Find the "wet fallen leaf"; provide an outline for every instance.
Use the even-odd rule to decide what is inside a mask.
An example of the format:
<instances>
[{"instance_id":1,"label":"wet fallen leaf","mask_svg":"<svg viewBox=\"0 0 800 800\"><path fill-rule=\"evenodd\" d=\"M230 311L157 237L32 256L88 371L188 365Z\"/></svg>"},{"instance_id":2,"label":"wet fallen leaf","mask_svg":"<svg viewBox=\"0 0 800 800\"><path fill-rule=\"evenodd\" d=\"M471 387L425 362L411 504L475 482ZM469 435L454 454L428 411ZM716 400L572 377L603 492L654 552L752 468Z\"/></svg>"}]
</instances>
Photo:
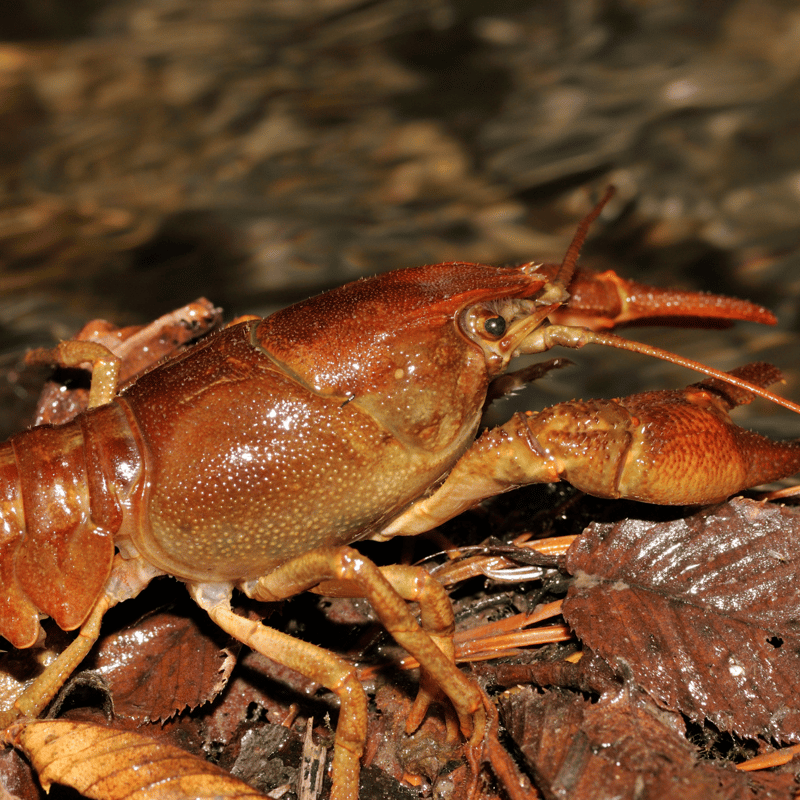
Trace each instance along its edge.
<instances>
[{"instance_id":1,"label":"wet fallen leaf","mask_svg":"<svg viewBox=\"0 0 800 800\"><path fill-rule=\"evenodd\" d=\"M17 723L5 731L4 742L20 749L28 756L39 775L42 786L47 790L54 781L74 788L89 798L100 800L119 800L130 797L157 797L161 800L191 800L195 798L259 798L263 795L219 768L170 745L164 744L138 733L116 730L87 723L42 720Z\"/></svg>"},{"instance_id":2,"label":"wet fallen leaf","mask_svg":"<svg viewBox=\"0 0 800 800\"><path fill-rule=\"evenodd\" d=\"M235 663L238 646L228 650L229 638L202 615L188 614L185 610L190 604L188 597L181 596L175 607L157 609L132 625L104 637L88 665L106 680L114 700L114 712L117 717L136 720L140 723L152 720L164 720L185 709L193 709L212 700L225 686Z\"/></svg>"},{"instance_id":3,"label":"wet fallen leaf","mask_svg":"<svg viewBox=\"0 0 800 800\"><path fill-rule=\"evenodd\" d=\"M25 758L13 749L7 748L0 755L0 800L6 800L10 797L19 800L40 800L42 793L33 777L32 770Z\"/></svg>"},{"instance_id":4,"label":"wet fallen leaf","mask_svg":"<svg viewBox=\"0 0 800 800\"><path fill-rule=\"evenodd\" d=\"M506 726L536 777L538 787L548 799L595 800L610 798L636 798L640 800L722 800L728 798L795 798L794 775L756 774L745 776L727 765L699 761L695 749L684 737L681 716L661 710L644 697L632 697L630 692L595 704L574 693L558 690L541 693L529 686L505 694L500 701Z\"/></svg>"},{"instance_id":5,"label":"wet fallen leaf","mask_svg":"<svg viewBox=\"0 0 800 800\"><path fill-rule=\"evenodd\" d=\"M800 711L796 703L800 677L800 512L737 498L730 503L686 518L659 524L637 520L590 527L566 555L565 566L575 577L564 603L563 614L579 638L668 708L679 710L695 721L711 720L718 728L748 737L800 738Z\"/></svg>"}]
</instances>

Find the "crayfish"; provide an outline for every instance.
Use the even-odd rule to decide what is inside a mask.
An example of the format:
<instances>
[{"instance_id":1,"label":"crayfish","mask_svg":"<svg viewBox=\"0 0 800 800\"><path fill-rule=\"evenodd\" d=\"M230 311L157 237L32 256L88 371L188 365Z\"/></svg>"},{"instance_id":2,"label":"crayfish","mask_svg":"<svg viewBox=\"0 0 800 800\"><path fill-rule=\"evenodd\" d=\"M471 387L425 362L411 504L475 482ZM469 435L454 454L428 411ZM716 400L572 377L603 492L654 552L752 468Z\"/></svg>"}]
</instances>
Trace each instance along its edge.
<instances>
[{"instance_id":1,"label":"crayfish","mask_svg":"<svg viewBox=\"0 0 800 800\"><path fill-rule=\"evenodd\" d=\"M453 663L453 616L444 589L420 567L376 567L349 544L427 531L487 497L525 484L565 480L591 494L665 504L715 503L746 487L794 474L800 467L800 444L774 442L732 424L727 411L758 393L799 410L764 389L779 373L767 365L751 365L728 375L603 331L623 321L671 315L775 322L769 311L745 301L645 288L607 273L595 276L575 269L579 249L604 200L581 224L561 266L528 264L505 268L469 263L448 263L396 271L349 284L266 317L232 324L117 389L116 357L100 344L65 342L51 358L62 364L95 363L90 409L64 425L35 427L0 446L0 632L15 648L31 647L40 637L39 617L46 614L65 630L80 628L80 635L19 699L8 717L39 714L95 642L106 609L138 593L157 574L177 577L217 624L239 640L330 688L341 700L332 767L334 800L357 798L359 761L364 749L367 703L353 667L331 653L236 615L230 608L234 588L262 601L278 601L311 588L368 597L387 629L422 664L422 683L406 729L413 732L440 691L449 698L478 771L489 700ZM539 413L520 414L475 439L487 397L515 355L600 343L654 355L706 372L712 378L681 391L647 393L617 400L562 403ZM420 602L420 623L406 607L411 599Z\"/></svg>"}]
</instances>

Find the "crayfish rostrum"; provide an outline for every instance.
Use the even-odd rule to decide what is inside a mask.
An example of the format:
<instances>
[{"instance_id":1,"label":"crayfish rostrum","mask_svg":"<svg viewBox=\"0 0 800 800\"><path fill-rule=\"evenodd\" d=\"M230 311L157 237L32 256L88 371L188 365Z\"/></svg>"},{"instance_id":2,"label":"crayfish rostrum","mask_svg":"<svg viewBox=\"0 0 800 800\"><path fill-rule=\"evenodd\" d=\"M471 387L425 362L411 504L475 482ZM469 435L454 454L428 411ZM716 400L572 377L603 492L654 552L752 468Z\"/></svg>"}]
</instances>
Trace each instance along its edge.
<instances>
[{"instance_id":1,"label":"crayfish rostrum","mask_svg":"<svg viewBox=\"0 0 800 800\"><path fill-rule=\"evenodd\" d=\"M746 301L644 288L610 274L594 275L574 270L580 246L602 203L584 220L561 266L529 264L506 268L456 262L396 271L352 283L263 318L230 325L116 390L115 356L92 342L64 342L51 358L61 363L96 362L90 409L63 425L34 427L0 447L0 631L17 649L32 646L40 636L39 617L48 614L64 629L81 628L81 635L16 702L14 714L38 715L90 648L107 608L138 593L156 575L169 574L185 582L192 596L223 629L250 646L328 686L342 701L333 760L333 797L354 800L366 728L366 697L352 666L328 652L232 613L230 601L234 588L262 601L280 600L313 587L367 596L389 631L422 665L422 685L407 726L416 728L439 689L450 699L477 766L485 732L487 699L453 663L452 614L445 591L419 567L378 568L348 544L429 530L484 498L523 484L567 480L589 493L667 504L713 503L749 486L793 474L800 468L800 445L777 443L734 426L728 410L758 394L780 375L768 365L751 365L729 374L689 364L713 377L683 391L653 392L612 401L570 402L533 414L520 414L474 441L490 387L517 354L602 343L690 363L602 331L622 321L671 315L775 322L770 312ZM406 600L420 601L421 624L407 610Z\"/></svg>"}]
</instances>

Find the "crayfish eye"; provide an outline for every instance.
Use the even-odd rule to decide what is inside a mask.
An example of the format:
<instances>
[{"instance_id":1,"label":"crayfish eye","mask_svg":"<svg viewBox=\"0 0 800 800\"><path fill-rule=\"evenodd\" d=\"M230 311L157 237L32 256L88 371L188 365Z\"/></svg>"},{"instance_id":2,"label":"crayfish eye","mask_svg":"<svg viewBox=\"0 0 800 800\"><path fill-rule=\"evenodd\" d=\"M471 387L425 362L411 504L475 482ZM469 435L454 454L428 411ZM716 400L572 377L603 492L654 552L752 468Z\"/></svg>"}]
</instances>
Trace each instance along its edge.
<instances>
[{"instance_id":1,"label":"crayfish eye","mask_svg":"<svg viewBox=\"0 0 800 800\"><path fill-rule=\"evenodd\" d=\"M484 329L491 337L499 338L503 336L506 330L507 324L505 318L501 316L497 316L486 319L484 323Z\"/></svg>"}]
</instances>

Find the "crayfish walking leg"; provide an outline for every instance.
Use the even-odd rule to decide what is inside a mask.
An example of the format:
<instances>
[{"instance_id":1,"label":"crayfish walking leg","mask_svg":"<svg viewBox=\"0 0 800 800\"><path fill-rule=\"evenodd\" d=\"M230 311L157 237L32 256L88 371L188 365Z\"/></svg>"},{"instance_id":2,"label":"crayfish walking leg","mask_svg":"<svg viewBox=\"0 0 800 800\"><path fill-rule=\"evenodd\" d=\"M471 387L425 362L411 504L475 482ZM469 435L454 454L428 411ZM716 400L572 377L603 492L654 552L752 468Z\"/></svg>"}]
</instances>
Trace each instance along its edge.
<instances>
[{"instance_id":1,"label":"crayfish walking leg","mask_svg":"<svg viewBox=\"0 0 800 800\"><path fill-rule=\"evenodd\" d=\"M463 734L470 739L470 749L473 754L482 750L486 721L483 696L475 684L456 668L452 654L452 614L448 603L434 602L423 613L423 624L434 628L432 636L421 628L409 610L402 596L416 593L407 571L382 571L358 552L348 547L316 549L289 561L271 573L242 587L248 595L263 601L279 601L324 582L344 583L346 594L358 594L367 598L386 628L403 647L416 657L429 677L430 685L440 686L454 706ZM332 653L232 613L228 596L211 594L208 586L193 584L188 587L195 601L207 611L216 624L242 642L282 664L311 677L339 696L341 706L334 748L332 779L334 800L350 800L358 796L359 762L365 746L367 710L366 697L353 667ZM419 722L427 704L428 691L424 691L422 704L418 703L413 715ZM444 616L438 620L437 608L445 610ZM478 757L472 767L477 773ZM423 587L421 591L430 594L431 589Z\"/></svg>"}]
</instances>

